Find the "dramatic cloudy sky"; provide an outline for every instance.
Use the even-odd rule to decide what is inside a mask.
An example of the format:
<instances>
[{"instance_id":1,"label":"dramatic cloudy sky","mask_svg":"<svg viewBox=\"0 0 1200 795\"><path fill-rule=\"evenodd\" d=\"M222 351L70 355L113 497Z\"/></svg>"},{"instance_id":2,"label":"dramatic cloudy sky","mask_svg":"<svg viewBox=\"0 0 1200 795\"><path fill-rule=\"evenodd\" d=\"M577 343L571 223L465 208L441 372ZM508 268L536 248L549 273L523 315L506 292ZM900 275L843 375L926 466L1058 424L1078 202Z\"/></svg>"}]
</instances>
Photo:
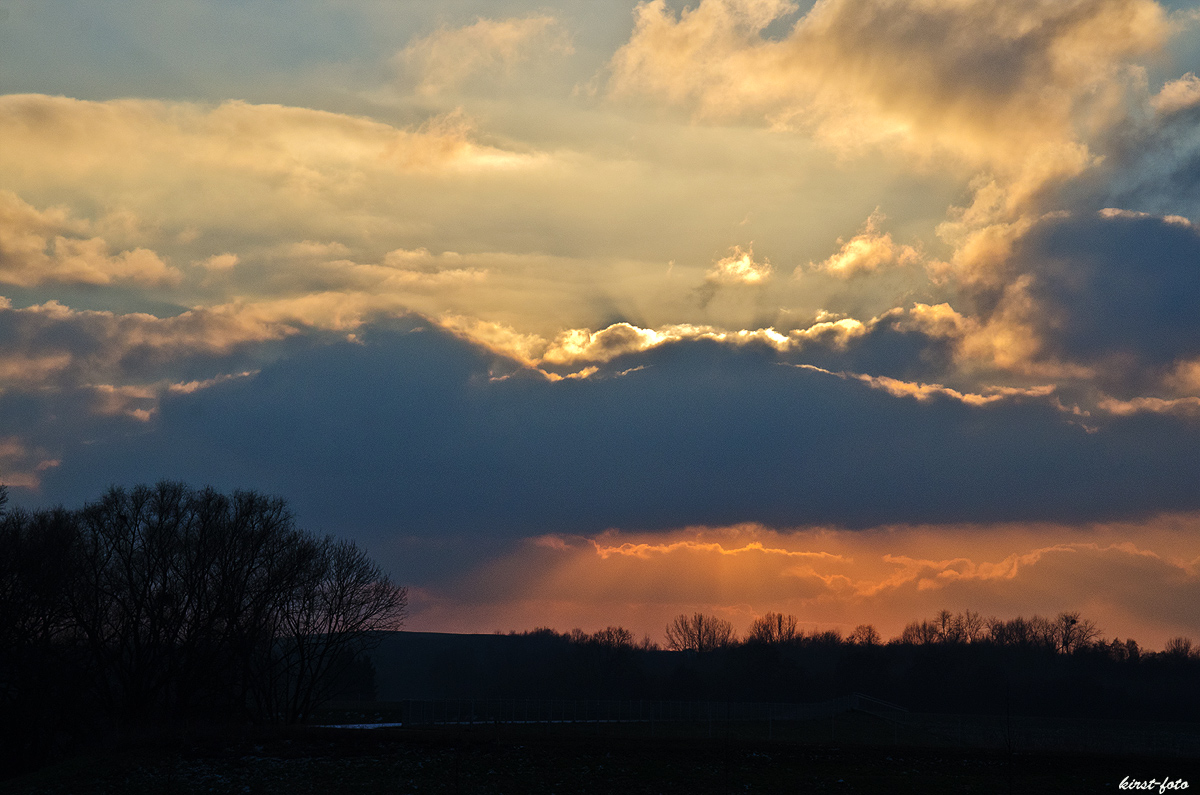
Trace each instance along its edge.
<instances>
[{"instance_id":1,"label":"dramatic cloudy sky","mask_svg":"<svg viewBox=\"0 0 1200 795\"><path fill-rule=\"evenodd\" d=\"M821 630L874 622L887 636L943 607L1002 616L1080 610L1111 636L1159 647L1172 634L1200 635L1200 77L1200 14L1195 3L1142 0L651 0L491 0L110 0L0 0L0 478L22 506L79 505L114 485L174 479L285 496L303 527L356 539L412 592L411 629L461 631L623 624L655 638L678 611L717 612L743 631L755 615L780 609Z\"/></svg>"}]
</instances>

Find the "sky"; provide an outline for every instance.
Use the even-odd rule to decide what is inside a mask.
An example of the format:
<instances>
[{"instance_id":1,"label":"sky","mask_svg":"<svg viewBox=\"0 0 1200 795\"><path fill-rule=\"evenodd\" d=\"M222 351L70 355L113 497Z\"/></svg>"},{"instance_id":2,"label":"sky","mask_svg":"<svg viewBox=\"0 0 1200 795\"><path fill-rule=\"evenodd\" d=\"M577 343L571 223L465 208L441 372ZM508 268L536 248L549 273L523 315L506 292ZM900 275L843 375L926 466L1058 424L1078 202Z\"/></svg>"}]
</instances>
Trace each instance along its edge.
<instances>
[{"instance_id":1,"label":"sky","mask_svg":"<svg viewBox=\"0 0 1200 795\"><path fill-rule=\"evenodd\" d=\"M471 632L622 625L658 641L673 615L702 611L729 619L740 633L768 610L795 614L807 631L874 625L887 637L943 608L1005 618L1079 610L1106 634L1158 648L1176 634L1200 638L1200 5L1146 0L701 0L694 2L467 0L0 0L0 478L19 507L80 506L113 486L174 480L285 497L302 528L355 540L410 592L409 630Z\"/></svg>"}]
</instances>

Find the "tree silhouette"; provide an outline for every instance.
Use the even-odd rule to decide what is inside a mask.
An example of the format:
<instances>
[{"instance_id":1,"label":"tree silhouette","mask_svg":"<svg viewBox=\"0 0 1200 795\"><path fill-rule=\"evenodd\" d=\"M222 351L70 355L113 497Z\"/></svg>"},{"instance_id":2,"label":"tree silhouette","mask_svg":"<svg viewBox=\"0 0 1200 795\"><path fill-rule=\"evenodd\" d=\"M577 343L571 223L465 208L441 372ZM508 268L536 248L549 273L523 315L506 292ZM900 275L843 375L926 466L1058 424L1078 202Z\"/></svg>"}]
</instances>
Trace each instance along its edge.
<instances>
[{"instance_id":1,"label":"tree silhouette","mask_svg":"<svg viewBox=\"0 0 1200 795\"><path fill-rule=\"evenodd\" d=\"M665 631L668 649L683 651L705 652L727 646L733 641L734 635L732 624L723 619L698 612L690 616L681 613L667 626Z\"/></svg>"},{"instance_id":2,"label":"tree silhouette","mask_svg":"<svg viewBox=\"0 0 1200 795\"><path fill-rule=\"evenodd\" d=\"M768 613L753 620L747 635L746 642L751 643L775 644L792 642L800 637L797 618L792 614L785 615L773 612Z\"/></svg>"},{"instance_id":3,"label":"tree silhouette","mask_svg":"<svg viewBox=\"0 0 1200 795\"><path fill-rule=\"evenodd\" d=\"M623 627L617 626L610 626L592 634L586 641L604 648L615 650L634 648L635 644L633 632Z\"/></svg>"},{"instance_id":4,"label":"tree silhouette","mask_svg":"<svg viewBox=\"0 0 1200 795\"><path fill-rule=\"evenodd\" d=\"M336 689L337 674L349 666L376 630L395 627L406 606L406 594L392 585L380 569L349 541L306 539L292 554L289 586L272 619L275 641L263 661L272 674L254 681L270 687L258 689L259 698L273 707L268 711L278 720L295 723L305 718Z\"/></svg>"},{"instance_id":5,"label":"tree silhouette","mask_svg":"<svg viewBox=\"0 0 1200 795\"><path fill-rule=\"evenodd\" d=\"M875 646L881 644L881 636L874 626L867 624L859 624L853 631L847 639L852 644L868 646Z\"/></svg>"},{"instance_id":6,"label":"tree silhouette","mask_svg":"<svg viewBox=\"0 0 1200 795\"><path fill-rule=\"evenodd\" d=\"M1192 658L1197 656L1192 640L1185 636L1177 636L1168 640L1164 648L1164 655L1170 658L1181 660Z\"/></svg>"},{"instance_id":7,"label":"tree silhouette","mask_svg":"<svg viewBox=\"0 0 1200 795\"><path fill-rule=\"evenodd\" d=\"M1088 647L1100 634L1099 630L1091 620L1081 618L1080 612L1063 612L1058 615L1053 624L1054 628L1055 642L1058 650L1069 654Z\"/></svg>"},{"instance_id":8,"label":"tree silhouette","mask_svg":"<svg viewBox=\"0 0 1200 795\"><path fill-rule=\"evenodd\" d=\"M153 487L115 488L78 511L9 512L0 517L0 542L7 553L0 561L0 702L16 705L40 687L39 670L60 664L70 666L72 685L87 690L85 701L118 726L132 727L197 715L269 722L304 720L370 643L376 630L398 628L405 615L407 590L397 586L351 542L318 537L297 529L283 501L250 492L221 493L164 482Z\"/></svg>"}]
</instances>

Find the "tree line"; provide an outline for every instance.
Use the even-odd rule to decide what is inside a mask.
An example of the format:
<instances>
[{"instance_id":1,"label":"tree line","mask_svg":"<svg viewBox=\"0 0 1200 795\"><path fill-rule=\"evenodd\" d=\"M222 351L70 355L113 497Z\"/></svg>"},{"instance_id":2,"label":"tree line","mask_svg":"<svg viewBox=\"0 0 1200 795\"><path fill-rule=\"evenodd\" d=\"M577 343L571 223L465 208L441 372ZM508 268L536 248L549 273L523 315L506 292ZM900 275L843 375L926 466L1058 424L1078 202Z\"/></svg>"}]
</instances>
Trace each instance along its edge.
<instances>
[{"instance_id":1,"label":"tree line","mask_svg":"<svg viewBox=\"0 0 1200 795\"><path fill-rule=\"evenodd\" d=\"M0 486L0 664L1 745L12 755L63 743L77 736L189 721L282 723L301 721L346 683L348 675L364 667L363 654L377 630L400 628L408 598L354 543L300 530L282 500L243 490L228 494L165 482L128 489L116 488L78 510L6 510L7 492Z\"/></svg>"},{"instance_id":2,"label":"tree line","mask_svg":"<svg viewBox=\"0 0 1200 795\"><path fill-rule=\"evenodd\" d=\"M1095 622L1082 616L1078 611L1065 611L1050 619L1039 615L1003 619L968 610L957 613L942 610L932 619L912 621L889 644L915 645L989 643L993 645L1048 649L1068 654L1091 648L1101 648L1121 658L1142 652L1135 640L1105 640ZM746 635L739 641L731 623L718 617L697 612L677 615L665 628L666 648L675 651L703 652L743 644L792 644L810 642L843 643L864 646L883 645L882 636L872 624L859 624L845 639L837 629L805 633L795 615L769 612L754 619ZM1177 655L1200 655L1200 648L1193 649L1190 639L1180 636L1168 642L1165 653ZM608 634L623 632L621 627L609 627Z\"/></svg>"},{"instance_id":3,"label":"tree line","mask_svg":"<svg viewBox=\"0 0 1200 795\"><path fill-rule=\"evenodd\" d=\"M1200 661L1200 646L1184 635L1169 639L1160 653L1144 649L1133 639L1106 639L1094 621L1081 616L1078 611L1065 611L1050 619L1039 615L1003 619L969 610L956 613L943 609L931 619L911 621L899 635L886 641L872 624L859 624L847 635L836 629L805 631L796 615L769 612L754 619L745 635L739 638L730 621L701 612L679 614L664 628L665 646L646 636L637 641L633 632L621 626L611 626L590 634L577 628L563 633L544 627L514 635L560 637L576 645L630 650L702 653L742 646L764 646L843 645L855 647L960 645L973 644L1047 651L1070 655L1085 652L1107 655L1118 661L1157 655L1168 659Z\"/></svg>"},{"instance_id":4,"label":"tree line","mask_svg":"<svg viewBox=\"0 0 1200 795\"><path fill-rule=\"evenodd\" d=\"M500 636L500 646L460 644L451 655L427 650L424 663L385 662L418 697L455 698L504 697L814 702L858 692L896 703L917 712L1073 717L1094 719L1191 720L1200 708L1200 650L1186 637L1173 638L1161 651L1145 650L1133 639L1104 639L1095 623L1072 610L1050 617L993 618L968 611L941 611L930 618L910 622L898 636L886 640L869 624L860 625L846 636L835 630L804 631L797 616L775 613L760 616L740 638L726 620L702 613L680 614L666 628L666 647L615 625L590 634L577 629L563 634L548 628Z\"/></svg>"}]
</instances>

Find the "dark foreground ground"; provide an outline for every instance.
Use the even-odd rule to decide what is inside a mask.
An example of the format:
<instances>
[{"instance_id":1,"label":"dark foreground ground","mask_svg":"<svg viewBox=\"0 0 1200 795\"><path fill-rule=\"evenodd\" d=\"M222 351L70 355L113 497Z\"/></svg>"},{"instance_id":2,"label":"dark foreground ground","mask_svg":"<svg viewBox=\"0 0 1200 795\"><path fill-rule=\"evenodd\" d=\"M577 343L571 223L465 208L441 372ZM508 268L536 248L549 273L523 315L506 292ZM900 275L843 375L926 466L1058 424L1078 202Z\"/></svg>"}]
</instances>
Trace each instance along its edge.
<instances>
[{"instance_id":1,"label":"dark foreground ground","mask_svg":"<svg viewBox=\"0 0 1200 795\"><path fill-rule=\"evenodd\" d=\"M257 795L359 793L677 793L1118 793L1123 779L1186 781L1189 789L1200 789L1200 761L1177 758L1030 754L927 748L866 746L738 736L711 736L702 725L689 732L645 734L576 725L572 726L464 726L429 729L317 729L205 739L157 739L76 758L0 784L0 793L75 795L95 793L253 793Z\"/></svg>"}]
</instances>

